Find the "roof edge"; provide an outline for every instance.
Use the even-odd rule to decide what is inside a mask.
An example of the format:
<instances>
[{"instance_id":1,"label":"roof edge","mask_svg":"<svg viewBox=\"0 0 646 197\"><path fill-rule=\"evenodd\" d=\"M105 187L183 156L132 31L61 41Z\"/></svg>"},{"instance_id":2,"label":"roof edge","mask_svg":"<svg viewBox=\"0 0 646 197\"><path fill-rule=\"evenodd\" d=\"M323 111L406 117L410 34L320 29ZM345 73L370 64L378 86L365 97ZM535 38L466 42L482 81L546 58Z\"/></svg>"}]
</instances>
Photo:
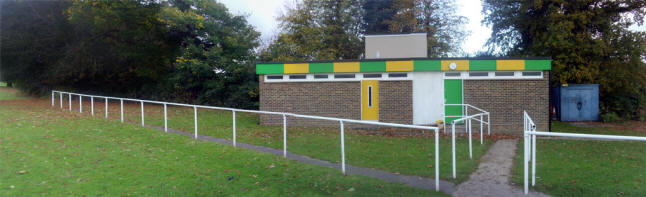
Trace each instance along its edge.
<instances>
[{"instance_id":1,"label":"roof edge","mask_svg":"<svg viewBox=\"0 0 646 197\"><path fill-rule=\"evenodd\" d=\"M436 58L392 58L370 59L353 59L331 60L323 60L301 61L278 61L258 62L255 64L280 64L303 63L320 63L343 62L356 62L379 61L390 61L413 60L553 60L549 57L541 56L535 56L533 57L458 57Z\"/></svg>"}]
</instances>

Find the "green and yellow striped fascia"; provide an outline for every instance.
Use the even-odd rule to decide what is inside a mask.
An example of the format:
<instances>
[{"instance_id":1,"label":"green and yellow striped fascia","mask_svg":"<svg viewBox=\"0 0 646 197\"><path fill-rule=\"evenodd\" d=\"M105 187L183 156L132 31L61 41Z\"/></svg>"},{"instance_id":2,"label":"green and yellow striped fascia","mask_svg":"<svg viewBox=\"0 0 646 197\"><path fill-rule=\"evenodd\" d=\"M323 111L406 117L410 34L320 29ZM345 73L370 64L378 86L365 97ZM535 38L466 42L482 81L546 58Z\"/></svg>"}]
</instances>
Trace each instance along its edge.
<instances>
[{"instance_id":1,"label":"green and yellow striped fascia","mask_svg":"<svg viewBox=\"0 0 646 197\"><path fill-rule=\"evenodd\" d=\"M418 59L404 60L399 59L397 60L365 60L330 62L311 62L289 63L262 63L256 64L256 74L298 74L321 73L351 73L386 72L408 72L431 71L485 71L508 70L520 71L527 70L537 71L544 70L551 70L551 60L547 59L450 59L441 60L439 59ZM456 65L455 69L449 68L452 63Z\"/></svg>"}]
</instances>

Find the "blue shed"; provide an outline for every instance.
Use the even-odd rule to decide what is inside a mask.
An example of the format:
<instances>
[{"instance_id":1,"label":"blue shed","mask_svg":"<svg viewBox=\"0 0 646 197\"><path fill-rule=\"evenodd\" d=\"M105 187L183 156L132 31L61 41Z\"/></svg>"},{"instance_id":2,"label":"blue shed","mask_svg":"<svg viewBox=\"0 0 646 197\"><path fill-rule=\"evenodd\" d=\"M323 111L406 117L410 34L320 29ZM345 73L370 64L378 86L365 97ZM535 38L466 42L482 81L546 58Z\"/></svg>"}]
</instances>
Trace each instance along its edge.
<instances>
[{"instance_id":1,"label":"blue shed","mask_svg":"<svg viewBox=\"0 0 646 197\"><path fill-rule=\"evenodd\" d=\"M562 121L599 121L599 84L565 84L553 89L552 100L556 110L556 116Z\"/></svg>"}]
</instances>

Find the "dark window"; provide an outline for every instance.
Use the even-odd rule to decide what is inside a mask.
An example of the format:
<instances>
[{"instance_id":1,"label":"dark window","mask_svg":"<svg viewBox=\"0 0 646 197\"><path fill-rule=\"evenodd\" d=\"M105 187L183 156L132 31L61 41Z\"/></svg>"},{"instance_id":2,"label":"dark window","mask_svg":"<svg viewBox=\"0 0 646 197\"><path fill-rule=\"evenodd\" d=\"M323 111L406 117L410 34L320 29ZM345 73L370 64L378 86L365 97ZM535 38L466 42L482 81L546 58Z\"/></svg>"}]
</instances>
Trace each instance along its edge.
<instances>
[{"instance_id":1,"label":"dark window","mask_svg":"<svg viewBox=\"0 0 646 197\"><path fill-rule=\"evenodd\" d=\"M306 75L289 75L289 79L306 79Z\"/></svg>"},{"instance_id":2,"label":"dark window","mask_svg":"<svg viewBox=\"0 0 646 197\"><path fill-rule=\"evenodd\" d=\"M283 76L267 76L267 79L270 80L276 80L283 79Z\"/></svg>"},{"instance_id":3,"label":"dark window","mask_svg":"<svg viewBox=\"0 0 646 197\"><path fill-rule=\"evenodd\" d=\"M328 77L328 75L314 75L314 78L317 79L327 79Z\"/></svg>"},{"instance_id":4,"label":"dark window","mask_svg":"<svg viewBox=\"0 0 646 197\"><path fill-rule=\"evenodd\" d=\"M363 78L381 78L382 76L382 74L363 74Z\"/></svg>"},{"instance_id":5,"label":"dark window","mask_svg":"<svg viewBox=\"0 0 646 197\"><path fill-rule=\"evenodd\" d=\"M372 86L368 86L368 107L372 107Z\"/></svg>"},{"instance_id":6,"label":"dark window","mask_svg":"<svg viewBox=\"0 0 646 197\"><path fill-rule=\"evenodd\" d=\"M334 78L340 78L338 79L345 78L355 78L355 74L336 74L335 73Z\"/></svg>"},{"instance_id":7,"label":"dark window","mask_svg":"<svg viewBox=\"0 0 646 197\"><path fill-rule=\"evenodd\" d=\"M512 77L514 76L514 72L495 72L495 76L499 76Z\"/></svg>"},{"instance_id":8,"label":"dark window","mask_svg":"<svg viewBox=\"0 0 646 197\"><path fill-rule=\"evenodd\" d=\"M456 73L458 72L454 73L445 73L445 76L448 77L459 77L460 75L460 73Z\"/></svg>"},{"instance_id":9,"label":"dark window","mask_svg":"<svg viewBox=\"0 0 646 197\"><path fill-rule=\"evenodd\" d=\"M469 76L472 77L487 77L489 73L487 72L469 72Z\"/></svg>"},{"instance_id":10,"label":"dark window","mask_svg":"<svg viewBox=\"0 0 646 197\"><path fill-rule=\"evenodd\" d=\"M522 72L522 76L541 76L542 74L542 72Z\"/></svg>"},{"instance_id":11,"label":"dark window","mask_svg":"<svg viewBox=\"0 0 646 197\"><path fill-rule=\"evenodd\" d=\"M407 77L407 73L391 73L387 75L389 76L387 77L392 78L403 78Z\"/></svg>"}]
</instances>

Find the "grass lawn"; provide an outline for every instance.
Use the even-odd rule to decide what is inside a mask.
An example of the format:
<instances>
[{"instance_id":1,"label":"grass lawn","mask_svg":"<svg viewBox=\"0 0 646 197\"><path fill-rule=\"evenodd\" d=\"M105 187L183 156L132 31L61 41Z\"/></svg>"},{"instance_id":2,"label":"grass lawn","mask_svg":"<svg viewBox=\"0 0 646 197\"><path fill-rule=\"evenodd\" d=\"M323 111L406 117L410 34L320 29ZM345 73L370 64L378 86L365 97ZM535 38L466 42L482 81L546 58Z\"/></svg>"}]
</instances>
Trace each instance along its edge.
<instances>
[{"instance_id":1,"label":"grass lawn","mask_svg":"<svg viewBox=\"0 0 646 197\"><path fill-rule=\"evenodd\" d=\"M4 87L0 86L0 100L9 100L23 98L27 98L25 97L21 96L17 91L11 88Z\"/></svg>"},{"instance_id":2,"label":"grass lawn","mask_svg":"<svg viewBox=\"0 0 646 197\"><path fill-rule=\"evenodd\" d=\"M0 82L0 87L6 87L7 85L7 83L5 82Z\"/></svg>"},{"instance_id":3,"label":"grass lawn","mask_svg":"<svg viewBox=\"0 0 646 197\"><path fill-rule=\"evenodd\" d=\"M382 135L363 135L346 128L345 148L346 152L346 163L354 165L385 170L390 172L428 177L434 177L434 138L429 136L425 137L397 137ZM335 127L302 127L288 126L288 151L332 162L338 163L341 159L339 129ZM237 142L282 149L283 145L283 135L282 126L276 126L258 125L259 119L257 114L243 113L237 113ZM200 135L206 135L232 140L232 113L228 111L198 109L198 129ZM479 138L474 138L474 160L468 159L468 142L464 136L456 140L457 154L457 178L454 182L459 183L465 181L468 177L477 167L479 158L493 142L486 140L484 145L479 145ZM194 131L193 109L184 107L168 107L168 127L190 132ZM443 136L440 141L440 179L453 181L451 175L451 145L449 136ZM163 126L163 105L145 104L145 124ZM128 102L124 104L126 121L135 124L141 124L140 103ZM119 102L109 102L109 117L113 119L119 119ZM96 99L95 104L95 112L97 116L104 117L105 104L103 99ZM85 116L90 109L90 102L84 102ZM63 109L69 108L67 98L64 97ZM73 110L78 110L78 101L73 101ZM89 97L83 100L88 101Z\"/></svg>"},{"instance_id":4,"label":"grass lawn","mask_svg":"<svg viewBox=\"0 0 646 197\"><path fill-rule=\"evenodd\" d=\"M642 142L563 140L557 140L537 139L537 153L536 190L556 196L646 196L646 150L646 143ZM637 130L623 130L622 127L612 128L600 126L600 128L592 128L572 126L568 123L554 122L552 130L562 132L612 134L633 135L646 132ZM523 183L523 149L521 140L518 145L517 153L515 159L513 182L522 187Z\"/></svg>"},{"instance_id":5,"label":"grass lawn","mask_svg":"<svg viewBox=\"0 0 646 197\"><path fill-rule=\"evenodd\" d=\"M208 142L194 140L181 135L169 134L134 124L123 124L116 120L96 117L51 108L48 99L0 100L0 196L126 196L212 196L216 195L267 196L446 196L440 193L412 188L404 185L384 182L376 179L351 175L343 177L338 170L303 164L269 154Z\"/></svg>"}]
</instances>

